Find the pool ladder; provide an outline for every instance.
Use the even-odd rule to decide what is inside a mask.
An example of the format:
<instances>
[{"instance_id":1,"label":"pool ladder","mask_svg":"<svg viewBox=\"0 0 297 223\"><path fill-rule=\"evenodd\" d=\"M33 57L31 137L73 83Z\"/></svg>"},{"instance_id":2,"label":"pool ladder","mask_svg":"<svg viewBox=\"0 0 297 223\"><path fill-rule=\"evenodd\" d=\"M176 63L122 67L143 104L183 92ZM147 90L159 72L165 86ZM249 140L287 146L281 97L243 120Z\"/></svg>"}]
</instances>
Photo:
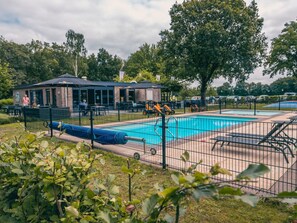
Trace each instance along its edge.
<instances>
[{"instance_id":1,"label":"pool ladder","mask_svg":"<svg viewBox=\"0 0 297 223\"><path fill-rule=\"evenodd\" d=\"M168 133L176 140L178 139L178 120L173 116L172 116L168 118L165 123L165 128L166 128ZM162 125L158 125L159 121L163 119L162 118L158 118L155 123L154 127L154 131L162 140L162 136L158 131L158 127L161 128L162 128ZM176 131L175 130L175 135L169 130L168 125L168 124L171 119L173 119L174 120L176 125L175 127Z\"/></svg>"}]
</instances>

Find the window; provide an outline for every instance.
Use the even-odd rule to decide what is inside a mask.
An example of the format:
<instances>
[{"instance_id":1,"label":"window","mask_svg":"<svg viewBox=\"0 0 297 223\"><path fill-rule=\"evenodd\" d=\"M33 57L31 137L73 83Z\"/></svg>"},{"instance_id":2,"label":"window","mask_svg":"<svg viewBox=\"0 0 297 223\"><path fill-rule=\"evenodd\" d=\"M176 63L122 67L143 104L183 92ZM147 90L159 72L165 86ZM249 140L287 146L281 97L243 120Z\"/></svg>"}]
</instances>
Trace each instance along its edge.
<instances>
[{"instance_id":1,"label":"window","mask_svg":"<svg viewBox=\"0 0 297 223\"><path fill-rule=\"evenodd\" d=\"M146 92L146 100L153 100L153 90L151 89L147 89Z\"/></svg>"},{"instance_id":2,"label":"window","mask_svg":"<svg viewBox=\"0 0 297 223\"><path fill-rule=\"evenodd\" d=\"M108 91L106 90L102 90L102 104L104 105L108 105Z\"/></svg>"},{"instance_id":3,"label":"window","mask_svg":"<svg viewBox=\"0 0 297 223\"><path fill-rule=\"evenodd\" d=\"M79 98L79 90L73 90L73 109L78 109L80 101Z\"/></svg>"},{"instance_id":4,"label":"window","mask_svg":"<svg viewBox=\"0 0 297 223\"><path fill-rule=\"evenodd\" d=\"M101 90L96 90L95 93L95 103L100 105L102 103L101 94Z\"/></svg>"},{"instance_id":5,"label":"window","mask_svg":"<svg viewBox=\"0 0 297 223\"><path fill-rule=\"evenodd\" d=\"M46 103L44 104L49 105L50 105L50 89L46 89L45 92L46 90Z\"/></svg>"},{"instance_id":6,"label":"window","mask_svg":"<svg viewBox=\"0 0 297 223\"><path fill-rule=\"evenodd\" d=\"M109 106L114 106L114 91L112 90L107 91L109 92L109 104L108 102Z\"/></svg>"}]
</instances>

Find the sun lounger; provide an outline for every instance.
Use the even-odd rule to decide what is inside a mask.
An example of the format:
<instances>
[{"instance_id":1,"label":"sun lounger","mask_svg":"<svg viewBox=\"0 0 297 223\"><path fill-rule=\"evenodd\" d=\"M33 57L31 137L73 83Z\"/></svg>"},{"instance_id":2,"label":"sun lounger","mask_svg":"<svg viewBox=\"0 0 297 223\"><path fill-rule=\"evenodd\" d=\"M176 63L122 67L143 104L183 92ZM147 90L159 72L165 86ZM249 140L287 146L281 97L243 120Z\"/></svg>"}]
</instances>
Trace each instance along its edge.
<instances>
[{"instance_id":1,"label":"sun lounger","mask_svg":"<svg viewBox=\"0 0 297 223\"><path fill-rule=\"evenodd\" d=\"M290 147L286 144L282 142L278 141L274 139L275 137L273 136L277 135L284 125L285 122L277 124L276 124L267 135L264 135L261 139L260 137L256 139L252 138L235 137L227 136L220 136L213 138L211 138L211 140L215 140L215 142L212 148L212 152L220 141L221 145L220 148L222 148L226 142L229 145L231 143L244 145L249 146L259 146L267 148L271 148L277 151L282 153L287 163L289 163L286 153L286 150L289 150L290 154L294 157L293 153Z\"/></svg>"},{"instance_id":2,"label":"sun lounger","mask_svg":"<svg viewBox=\"0 0 297 223\"><path fill-rule=\"evenodd\" d=\"M288 145L288 146L293 145L296 149L297 147L297 139L291 137L284 131L291 125L297 124L297 123L295 118L290 118L290 121L274 121L274 124L272 129L272 131L275 127L277 131L271 138L271 140L274 140L278 142L281 142ZM228 134L229 136L234 137L248 138L255 139L260 139L264 137L265 137L265 135L255 134L243 133L239 133L233 132Z\"/></svg>"}]
</instances>

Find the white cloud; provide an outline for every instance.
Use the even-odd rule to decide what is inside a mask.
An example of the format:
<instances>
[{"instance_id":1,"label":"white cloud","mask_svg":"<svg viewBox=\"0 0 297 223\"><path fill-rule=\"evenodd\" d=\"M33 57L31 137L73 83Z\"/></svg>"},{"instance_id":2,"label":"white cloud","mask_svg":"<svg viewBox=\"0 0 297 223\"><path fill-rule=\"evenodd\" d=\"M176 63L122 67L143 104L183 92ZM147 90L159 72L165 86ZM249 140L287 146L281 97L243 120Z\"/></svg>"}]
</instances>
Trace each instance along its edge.
<instances>
[{"instance_id":1,"label":"white cloud","mask_svg":"<svg viewBox=\"0 0 297 223\"><path fill-rule=\"evenodd\" d=\"M60 0L0 0L0 6L1 10L0 19L0 35L7 39L22 43L30 42L33 39L38 39L42 41L63 43L65 40L65 34L69 28L84 34L86 41L86 47L90 53L96 53L99 48L105 48L108 52L118 55L123 58L127 58L131 53L136 51L143 43L155 43L160 40L159 33L161 30L169 27L170 18L168 12L176 0L71 0L66 1ZM278 35L284 27L284 23L296 19L297 4L297 0L258 0L260 16L264 17L264 31L270 40ZM253 79L261 81L269 81L269 79L260 75L255 72ZM245 0L249 2L252 0Z\"/></svg>"}]
</instances>

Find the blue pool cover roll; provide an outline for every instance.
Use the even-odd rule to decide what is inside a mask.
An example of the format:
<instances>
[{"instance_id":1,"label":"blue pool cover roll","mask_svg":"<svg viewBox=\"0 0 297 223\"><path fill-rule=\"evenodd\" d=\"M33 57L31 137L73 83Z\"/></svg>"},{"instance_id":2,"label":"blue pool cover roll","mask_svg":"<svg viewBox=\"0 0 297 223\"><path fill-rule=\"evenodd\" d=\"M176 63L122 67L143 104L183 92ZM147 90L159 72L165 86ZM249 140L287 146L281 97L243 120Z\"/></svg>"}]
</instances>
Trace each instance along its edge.
<instances>
[{"instance_id":1,"label":"blue pool cover roll","mask_svg":"<svg viewBox=\"0 0 297 223\"><path fill-rule=\"evenodd\" d=\"M114 131L94 128L93 131L94 137L94 141L103 144L107 145L108 144L126 144L128 140L126 138L128 135L124 132ZM74 136L85 139L91 139L91 128L68 124L66 124L58 122L52 122L52 127L50 124L49 126L57 130L64 131L68 134Z\"/></svg>"}]
</instances>

